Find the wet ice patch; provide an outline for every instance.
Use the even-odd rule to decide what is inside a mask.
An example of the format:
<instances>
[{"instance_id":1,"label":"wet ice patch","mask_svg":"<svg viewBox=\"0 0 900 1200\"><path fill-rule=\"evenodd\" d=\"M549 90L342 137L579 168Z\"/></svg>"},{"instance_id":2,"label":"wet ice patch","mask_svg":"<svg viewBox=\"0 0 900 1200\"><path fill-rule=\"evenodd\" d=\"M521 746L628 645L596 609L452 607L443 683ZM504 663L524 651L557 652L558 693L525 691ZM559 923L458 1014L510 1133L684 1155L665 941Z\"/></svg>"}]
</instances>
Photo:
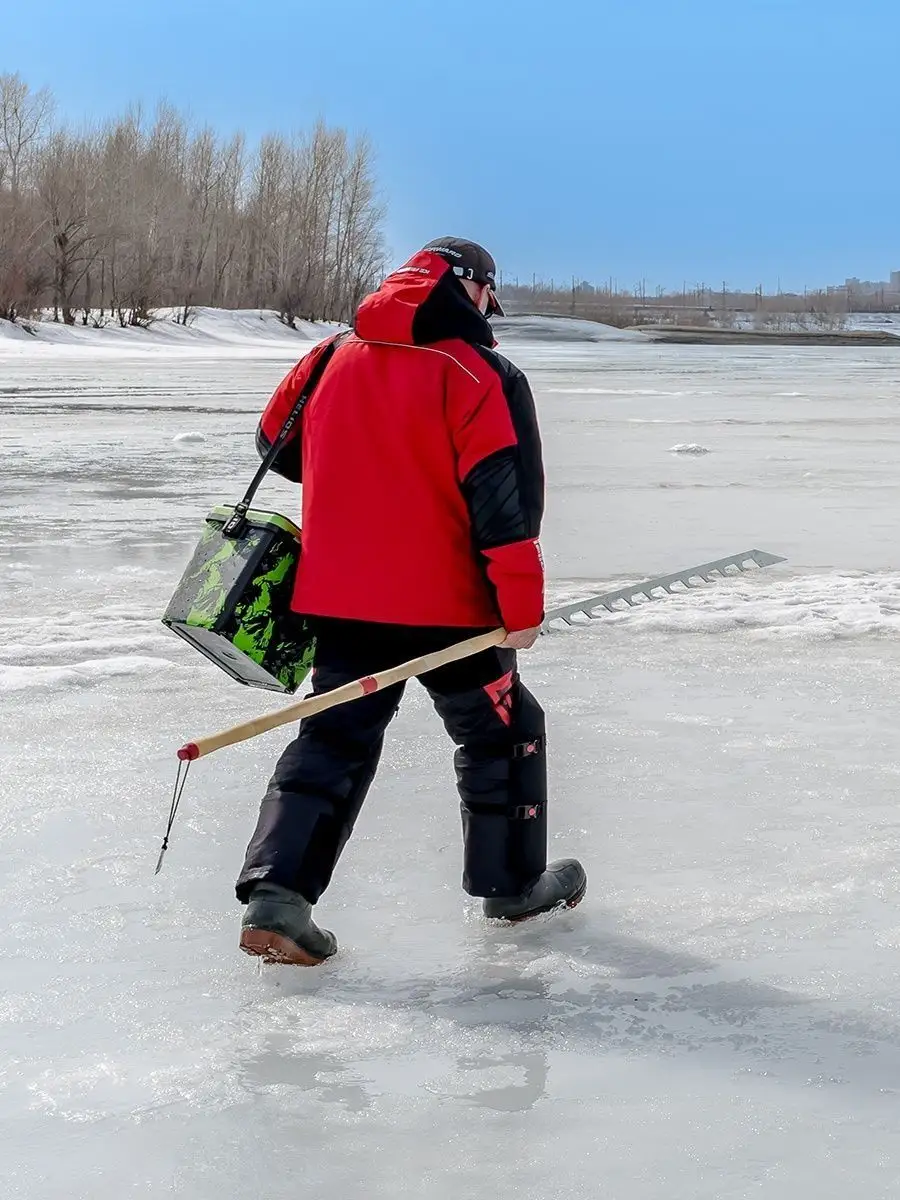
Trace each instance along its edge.
<instances>
[{"instance_id":1,"label":"wet ice patch","mask_svg":"<svg viewBox=\"0 0 900 1200\"><path fill-rule=\"evenodd\" d=\"M14 665L0 666L0 693L36 690L57 690L61 688L88 686L125 676L140 676L159 673L173 668L175 664L167 659L143 656L116 656L91 660L65 666L26 666Z\"/></svg>"},{"instance_id":2,"label":"wet ice patch","mask_svg":"<svg viewBox=\"0 0 900 1200\"><path fill-rule=\"evenodd\" d=\"M32 568L28 564L13 561L6 564L0 569L0 581L16 584L31 584L34 580L34 573Z\"/></svg>"},{"instance_id":3,"label":"wet ice patch","mask_svg":"<svg viewBox=\"0 0 900 1200\"><path fill-rule=\"evenodd\" d=\"M113 656L132 655L136 652L171 648L171 635L162 629L140 636L111 637L105 629L94 630L94 636L70 640L52 639L24 641L11 645L0 646L0 662L3 666L12 665L42 666L47 665L72 666L77 664L65 661L80 654L100 651L104 653L104 662Z\"/></svg>"},{"instance_id":4,"label":"wet ice patch","mask_svg":"<svg viewBox=\"0 0 900 1200\"><path fill-rule=\"evenodd\" d=\"M552 387L544 389L547 394L588 395L626 397L668 397L679 398L693 393L648 388L628 389L593 386L570 386L566 387Z\"/></svg>"}]
</instances>

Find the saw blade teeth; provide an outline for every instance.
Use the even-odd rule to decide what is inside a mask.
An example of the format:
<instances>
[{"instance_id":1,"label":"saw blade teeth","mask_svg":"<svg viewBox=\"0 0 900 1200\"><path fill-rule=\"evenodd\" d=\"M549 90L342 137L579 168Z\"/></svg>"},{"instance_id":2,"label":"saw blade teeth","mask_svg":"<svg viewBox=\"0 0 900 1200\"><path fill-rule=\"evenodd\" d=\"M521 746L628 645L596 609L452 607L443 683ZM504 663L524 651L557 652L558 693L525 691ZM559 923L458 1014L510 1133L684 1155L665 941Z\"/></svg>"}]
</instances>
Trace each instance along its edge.
<instances>
[{"instance_id":1,"label":"saw blade teeth","mask_svg":"<svg viewBox=\"0 0 900 1200\"><path fill-rule=\"evenodd\" d=\"M547 614L541 627L546 632L553 620L561 620L568 626L582 623L569 620L573 616L585 616L589 622L598 619L602 614L598 611L611 612L622 611L614 607L621 601L632 607L646 600L651 601L664 598L656 593L660 591L667 595L677 595L673 588L676 583L681 584L685 589L692 590L700 585L690 581L697 578L705 584L714 583L717 578L730 579L749 570L748 564L752 563L761 568L786 562L785 557L755 549L701 564L688 570L657 577L617 590L558 607Z\"/></svg>"}]
</instances>

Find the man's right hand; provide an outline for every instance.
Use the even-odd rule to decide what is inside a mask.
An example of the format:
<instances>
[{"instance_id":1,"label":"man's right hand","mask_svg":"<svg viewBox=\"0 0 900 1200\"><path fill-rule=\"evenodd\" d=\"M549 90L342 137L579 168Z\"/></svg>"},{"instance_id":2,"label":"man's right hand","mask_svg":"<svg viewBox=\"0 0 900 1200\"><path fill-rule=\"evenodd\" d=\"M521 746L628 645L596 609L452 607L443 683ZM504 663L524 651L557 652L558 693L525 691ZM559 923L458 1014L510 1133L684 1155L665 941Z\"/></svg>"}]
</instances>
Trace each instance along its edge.
<instances>
[{"instance_id":1,"label":"man's right hand","mask_svg":"<svg viewBox=\"0 0 900 1200\"><path fill-rule=\"evenodd\" d=\"M501 649L524 650L529 649L535 644L540 632L540 626L509 633L505 641L499 645Z\"/></svg>"}]
</instances>

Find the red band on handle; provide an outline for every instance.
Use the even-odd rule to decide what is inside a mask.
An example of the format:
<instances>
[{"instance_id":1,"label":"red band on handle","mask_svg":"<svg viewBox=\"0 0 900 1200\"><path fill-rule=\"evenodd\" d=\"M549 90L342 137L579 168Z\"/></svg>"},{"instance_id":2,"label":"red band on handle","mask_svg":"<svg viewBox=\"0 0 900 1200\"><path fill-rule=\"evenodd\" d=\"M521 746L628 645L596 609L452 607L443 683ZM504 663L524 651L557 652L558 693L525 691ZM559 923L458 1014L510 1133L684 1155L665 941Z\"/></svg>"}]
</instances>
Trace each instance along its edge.
<instances>
[{"instance_id":1,"label":"red band on handle","mask_svg":"<svg viewBox=\"0 0 900 1200\"><path fill-rule=\"evenodd\" d=\"M177 756L180 761L193 761L200 757L198 747L193 743L188 743L177 751Z\"/></svg>"},{"instance_id":2,"label":"red band on handle","mask_svg":"<svg viewBox=\"0 0 900 1200\"><path fill-rule=\"evenodd\" d=\"M363 678L359 681L364 695L370 694L378 690L378 682L373 676Z\"/></svg>"}]
</instances>

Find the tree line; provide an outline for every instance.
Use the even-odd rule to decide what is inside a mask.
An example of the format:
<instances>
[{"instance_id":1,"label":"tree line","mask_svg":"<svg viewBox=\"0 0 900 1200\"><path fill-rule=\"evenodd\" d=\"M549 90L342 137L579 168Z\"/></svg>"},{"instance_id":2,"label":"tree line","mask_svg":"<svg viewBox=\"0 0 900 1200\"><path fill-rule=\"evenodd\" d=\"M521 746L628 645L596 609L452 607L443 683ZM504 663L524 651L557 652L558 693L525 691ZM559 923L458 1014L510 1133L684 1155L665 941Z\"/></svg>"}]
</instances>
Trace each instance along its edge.
<instances>
[{"instance_id":1,"label":"tree line","mask_svg":"<svg viewBox=\"0 0 900 1200\"><path fill-rule=\"evenodd\" d=\"M524 314L564 315L597 321L623 328L644 324L684 324L729 327L735 323L746 324L748 317L756 328L766 329L802 325L815 329L837 330L846 326L849 313L900 311L900 293L865 296L839 288L769 293L760 286L748 292L723 285L718 290L701 283L674 291L658 287L651 292L642 281L624 289L612 280L599 284L572 279L571 283L538 280L536 276L527 284L516 278L502 278L500 289L505 310L511 315Z\"/></svg>"},{"instance_id":2,"label":"tree line","mask_svg":"<svg viewBox=\"0 0 900 1200\"><path fill-rule=\"evenodd\" d=\"M597 320L607 325L678 324L729 326L749 320L759 329L775 329L790 324L807 326L811 329L843 329L850 313L900 312L900 290L866 294L848 287L805 289L801 292L767 293L761 285L749 291L723 284L717 289L700 282L671 291L658 286L651 291L643 281L622 288L615 279L597 283L572 278L571 282L544 281L534 275L529 283L507 276L499 279L504 308L509 314L540 313Z\"/></svg>"},{"instance_id":3,"label":"tree line","mask_svg":"<svg viewBox=\"0 0 900 1200\"><path fill-rule=\"evenodd\" d=\"M223 136L209 127L197 127L169 104L161 104L149 119L138 107L94 128L74 129L55 121L53 97L45 88L34 92L18 74L0 74L0 319L17 320L47 309L63 323L145 325L158 307L175 307L177 320L187 323L198 304L232 308L274 308L289 325L299 318L347 320L364 294L379 281L384 263L383 222L370 143L322 122L292 137L268 133L252 146L241 132Z\"/></svg>"}]
</instances>

